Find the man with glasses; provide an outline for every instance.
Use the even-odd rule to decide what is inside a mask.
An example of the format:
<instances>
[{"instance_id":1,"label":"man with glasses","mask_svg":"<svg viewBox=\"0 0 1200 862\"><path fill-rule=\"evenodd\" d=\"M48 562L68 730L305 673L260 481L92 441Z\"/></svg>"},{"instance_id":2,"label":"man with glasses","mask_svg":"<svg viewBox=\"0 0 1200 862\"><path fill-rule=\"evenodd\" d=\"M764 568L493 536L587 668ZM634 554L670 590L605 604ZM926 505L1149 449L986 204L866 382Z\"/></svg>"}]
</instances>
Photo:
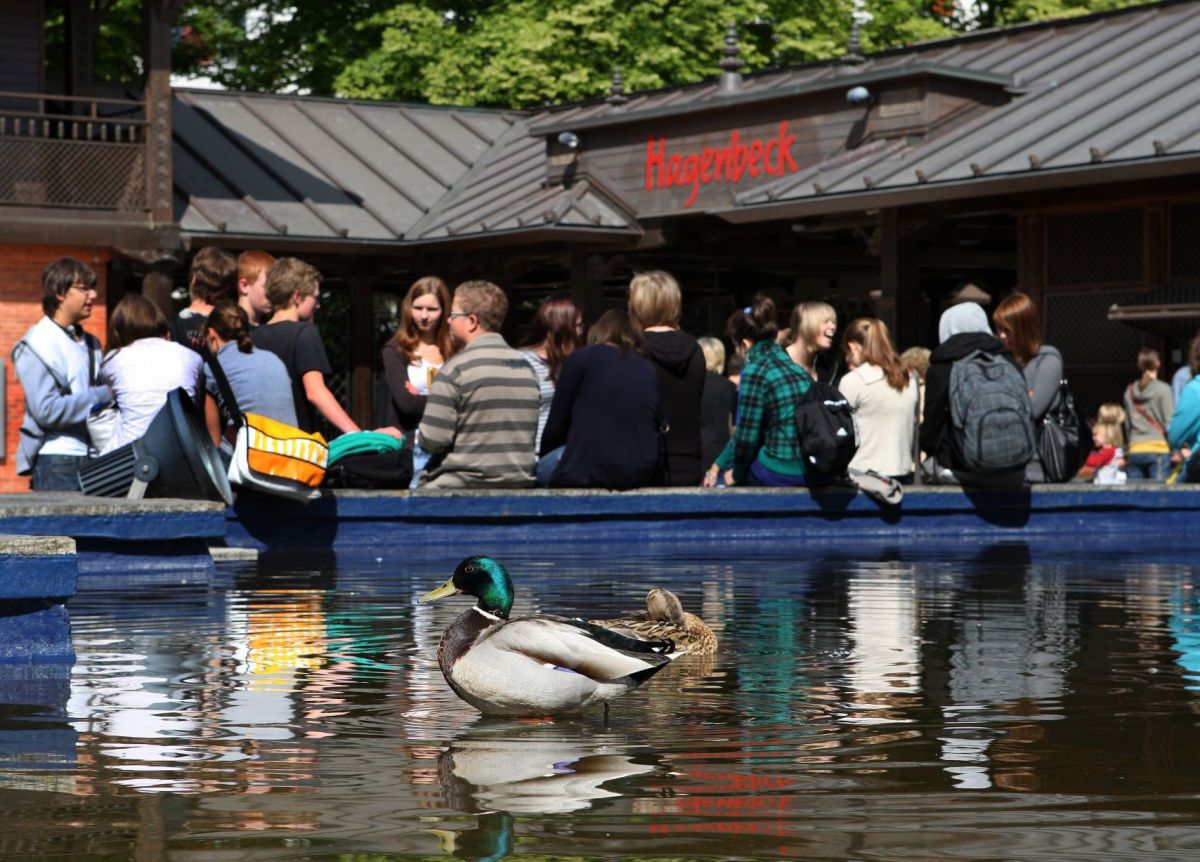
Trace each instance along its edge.
<instances>
[{"instance_id":1,"label":"man with glasses","mask_svg":"<svg viewBox=\"0 0 1200 862\"><path fill-rule=\"evenodd\" d=\"M33 491L79 491L78 466L88 456L90 443L86 422L90 413L113 402L109 387L100 380L101 345L95 337L83 331L81 323L91 315L97 294L95 273L87 264L67 256L47 266L43 274L43 309L45 314L13 348L12 356L15 373L24 390L25 410L17 452L17 474L30 476Z\"/></svg>"},{"instance_id":2,"label":"man with glasses","mask_svg":"<svg viewBox=\"0 0 1200 862\"><path fill-rule=\"evenodd\" d=\"M443 365L432 384L423 418L417 432L417 444L433 455L419 487L436 489L479 487L506 488L532 487L534 480L534 440L538 423L539 389L533 369L500 333L507 311L507 300L501 288L487 281L467 281L455 290L448 319L451 337L461 349Z\"/></svg>"}]
</instances>

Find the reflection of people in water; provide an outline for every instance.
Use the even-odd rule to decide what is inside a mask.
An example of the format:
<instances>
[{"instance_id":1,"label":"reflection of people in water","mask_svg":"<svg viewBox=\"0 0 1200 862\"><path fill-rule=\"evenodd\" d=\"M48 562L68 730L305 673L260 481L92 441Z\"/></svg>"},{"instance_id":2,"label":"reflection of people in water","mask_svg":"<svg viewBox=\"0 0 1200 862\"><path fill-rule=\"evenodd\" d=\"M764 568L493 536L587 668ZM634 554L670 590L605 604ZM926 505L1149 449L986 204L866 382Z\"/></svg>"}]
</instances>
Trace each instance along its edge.
<instances>
[{"instance_id":1,"label":"reflection of people in water","mask_svg":"<svg viewBox=\"0 0 1200 862\"><path fill-rule=\"evenodd\" d=\"M1028 744L1043 735L1040 722L1022 723L1015 717L1057 711L1067 688L1063 674L1075 649L1073 620L1068 619L1066 592L1053 570L1032 574L1028 545L1021 543L1004 543L986 547L968 569L957 614L958 630L949 661L941 756L958 789L1034 789L1035 777L1031 765L1000 765L1000 761L1014 762L1016 758L998 757L1003 749L1028 752Z\"/></svg>"}]
</instances>

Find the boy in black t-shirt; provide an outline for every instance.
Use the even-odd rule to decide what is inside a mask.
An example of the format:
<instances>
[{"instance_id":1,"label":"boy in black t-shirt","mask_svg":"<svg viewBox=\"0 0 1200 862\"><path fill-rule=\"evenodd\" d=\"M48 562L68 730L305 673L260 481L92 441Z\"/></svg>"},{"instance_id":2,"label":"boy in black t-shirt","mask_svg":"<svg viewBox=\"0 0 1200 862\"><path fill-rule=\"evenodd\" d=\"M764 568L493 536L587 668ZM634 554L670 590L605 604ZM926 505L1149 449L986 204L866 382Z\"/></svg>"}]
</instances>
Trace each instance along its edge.
<instances>
[{"instance_id":1,"label":"boy in black t-shirt","mask_svg":"<svg viewBox=\"0 0 1200 862\"><path fill-rule=\"evenodd\" d=\"M300 428L309 432L316 431L317 412L344 434L361 430L326 386L325 377L332 369L316 326L311 322L319 303L321 274L314 267L295 258L281 258L268 269L265 291L273 310L270 320L250 333L255 347L273 352L283 361L291 378L296 414Z\"/></svg>"}]
</instances>

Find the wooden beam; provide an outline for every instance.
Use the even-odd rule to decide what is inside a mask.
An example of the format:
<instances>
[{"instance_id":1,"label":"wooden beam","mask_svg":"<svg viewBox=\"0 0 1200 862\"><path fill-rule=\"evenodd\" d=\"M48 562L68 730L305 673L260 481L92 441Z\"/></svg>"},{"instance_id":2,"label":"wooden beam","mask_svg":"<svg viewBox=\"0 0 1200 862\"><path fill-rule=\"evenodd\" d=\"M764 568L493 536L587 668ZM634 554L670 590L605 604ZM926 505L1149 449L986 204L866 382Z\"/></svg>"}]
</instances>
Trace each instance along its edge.
<instances>
[{"instance_id":1,"label":"wooden beam","mask_svg":"<svg viewBox=\"0 0 1200 862\"><path fill-rule=\"evenodd\" d=\"M1043 213L1027 213L1018 217L1017 228L1017 288L1032 298L1038 307L1044 311L1045 307L1046 272L1046 219Z\"/></svg>"},{"instance_id":2,"label":"wooden beam","mask_svg":"<svg viewBox=\"0 0 1200 862\"><path fill-rule=\"evenodd\" d=\"M592 322L598 318L603 310L602 283L585 248L572 244L570 248L570 281L572 298L583 311L585 321Z\"/></svg>"},{"instance_id":3,"label":"wooden beam","mask_svg":"<svg viewBox=\"0 0 1200 862\"><path fill-rule=\"evenodd\" d=\"M899 350L917 343L919 319L921 313L917 259L914 239L902 236L901 212L897 207L880 211L880 298L876 305L876 314L890 329Z\"/></svg>"},{"instance_id":4,"label":"wooden beam","mask_svg":"<svg viewBox=\"0 0 1200 862\"><path fill-rule=\"evenodd\" d=\"M171 25L177 10L169 0L143 0L145 88L146 142L146 202L154 224L168 224L173 221L171 103L170 75L171 71Z\"/></svg>"},{"instance_id":5,"label":"wooden beam","mask_svg":"<svg viewBox=\"0 0 1200 862\"><path fill-rule=\"evenodd\" d=\"M356 273L349 278L350 313L352 337L350 351L350 415L362 429L374 428L374 311L370 280L364 274Z\"/></svg>"},{"instance_id":6,"label":"wooden beam","mask_svg":"<svg viewBox=\"0 0 1200 862\"><path fill-rule=\"evenodd\" d=\"M94 32L91 0L67 0L65 11L63 51L63 81L66 95L75 96L91 95L94 63Z\"/></svg>"}]
</instances>

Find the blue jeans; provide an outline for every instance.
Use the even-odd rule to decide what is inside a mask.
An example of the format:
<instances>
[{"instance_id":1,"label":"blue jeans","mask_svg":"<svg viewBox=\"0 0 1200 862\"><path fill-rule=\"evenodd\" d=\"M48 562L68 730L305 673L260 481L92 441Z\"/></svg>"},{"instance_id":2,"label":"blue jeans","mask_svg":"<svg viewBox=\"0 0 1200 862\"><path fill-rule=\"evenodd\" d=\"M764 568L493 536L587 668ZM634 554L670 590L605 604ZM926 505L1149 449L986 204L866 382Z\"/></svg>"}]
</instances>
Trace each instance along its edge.
<instances>
[{"instance_id":1,"label":"blue jeans","mask_svg":"<svg viewBox=\"0 0 1200 862\"><path fill-rule=\"evenodd\" d=\"M36 491L73 491L78 492L82 490L78 475L78 469L85 458L81 456L39 454L35 459L31 477L31 490Z\"/></svg>"},{"instance_id":2,"label":"blue jeans","mask_svg":"<svg viewBox=\"0 0 1200 862\"><path fill-rule=\"evenodd\" d=\"M540 458L537 463L535 485L540 488L548 488L552 477L560 461L565 450L565 446L560 446Z\"/></svg>"},{"instance_id":3,"label":"blue jeans","mask_svg":"<svg viewBox=\"0 0 1200 862\"><path fill-rule=\"evenodd\" d=\"M1169 454L1147 453L1136 453L1127 455L1127 465L1126 470L1129 481L1150 481L1163 482L1170 473L1170 458Z\"/></svg>"}]
</instances>

